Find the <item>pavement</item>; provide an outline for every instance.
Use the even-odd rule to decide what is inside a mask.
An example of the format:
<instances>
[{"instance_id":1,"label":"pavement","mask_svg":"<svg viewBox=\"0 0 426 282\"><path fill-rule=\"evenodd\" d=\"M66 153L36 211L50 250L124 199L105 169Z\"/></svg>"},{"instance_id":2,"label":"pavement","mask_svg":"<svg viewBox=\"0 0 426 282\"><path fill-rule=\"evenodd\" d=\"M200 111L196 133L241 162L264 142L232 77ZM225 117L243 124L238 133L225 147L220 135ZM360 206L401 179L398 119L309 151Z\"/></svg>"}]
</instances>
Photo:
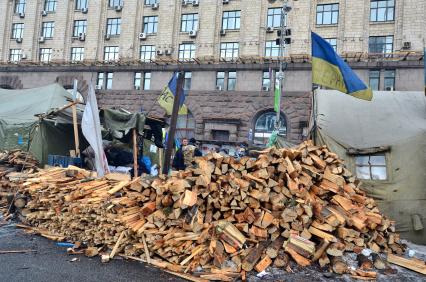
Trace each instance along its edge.
<instances>
[{"instance_id":1,"label":"pavement","mask_svg":"<svg viewBox=\"0 0 426 282\"><path fill-rule=\"evenodd\" d=\"M36 252L24 253L0 254L0 281L16 282L37 281L43 282L50 281L74 281L78 282L107 281L185 281L163 271L140 262L115 259L107 263L102 263L99 256L89 258L82 255L67 255L65 247L58 247L55 242L40 236L25 234L22 230L15 227L14 224L8 224L0 227L0 251L9 250L21 250L25 249L36 250ZM74 258L78 259L73 262L70 261Z\"/></svg>"},{"instance_id":2,"label":"pavement","mask_svg":"<svg viewBox=\"0 0 426 282\"><path fill-rule=\"evenodd\" d=\"M19 282L33 281L37 282L54 281L66 282L71 281L85 282L94 281L169 281L187 281L141 262L125 260L120 257L115 258L107 263L102 263L99 256L89 258L82 255L68 255L65 247L58 247L55 242L40 236L26 234L12 223L0 227L0 251L11 250L35 250L35 252L6 254L0 254L0 281ZM315 266L304 268L293 266L294 273L288 273L280 269L268 268L263 277L252 272L248 277L248 282L279 281L293 282L306 281L360 281L351 279L349 275L341 276L321 271ZM417 281L426 281L426 276L392 265L399 272L394 275L378 275L377 281L382 282ZM409 249L416 250L416 256L421 259L426 259L426 246L420 246L412 244L408 244ZM356 265L356 261L352 259L352 264Z\"/></svg>"}]
</instances>

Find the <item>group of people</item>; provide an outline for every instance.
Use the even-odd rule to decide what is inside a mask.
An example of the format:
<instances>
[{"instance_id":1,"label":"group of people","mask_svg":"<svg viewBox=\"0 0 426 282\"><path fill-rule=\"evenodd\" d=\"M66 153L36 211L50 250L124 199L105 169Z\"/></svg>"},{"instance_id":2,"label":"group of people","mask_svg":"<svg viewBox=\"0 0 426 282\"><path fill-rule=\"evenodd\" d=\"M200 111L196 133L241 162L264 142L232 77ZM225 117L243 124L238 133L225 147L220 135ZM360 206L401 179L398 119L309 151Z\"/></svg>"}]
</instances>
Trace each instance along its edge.
<instances>
[{"instance_id":1,"label":"group of people","mask_svg":"<svg viewBox=\"0 0 426 282\"><path fill-rule=\"evenodd\" d=\"M185 170L186 167L191 165L193 162L195 157L202 156L202 154L198 147L194 138L189 139L183 138L181 147L177 150L175 155L173 161L172 167L177 170Z\"/></svg>"}]
</instances>

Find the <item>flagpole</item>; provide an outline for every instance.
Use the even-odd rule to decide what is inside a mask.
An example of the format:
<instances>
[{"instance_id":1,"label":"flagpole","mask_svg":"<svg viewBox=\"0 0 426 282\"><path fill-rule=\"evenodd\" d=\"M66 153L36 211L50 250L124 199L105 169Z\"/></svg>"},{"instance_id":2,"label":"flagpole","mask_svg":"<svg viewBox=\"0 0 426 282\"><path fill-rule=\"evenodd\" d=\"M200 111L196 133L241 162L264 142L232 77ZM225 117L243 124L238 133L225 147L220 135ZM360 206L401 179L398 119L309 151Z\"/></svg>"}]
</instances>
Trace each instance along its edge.
<instances>
[{"instance_id":1,"label":"flagpole","mask_svg":"<svg viewBox=\"0 0 426 282\"><path fill-rule=\"evenodd\" d=\"M79 138L78 126L77 113L76 100L77 102L77 94L78 80L76 79L74 79L73 88L73 100L74 104L72 106L73 127L74 135L75 149L75 153L77 157L80 157Z\"/></svg>"},{"instance_id":2,"label":"flagpole","mask_svg":"<svg viewBox=\"0 0 426 282\"><path fill-rule=\"evenodd\" d=\"M178 76L176 94L174 98L173 106L170 125L168 135L166 147L164 163L163 170L163 174L168 174L170 168L171 158L172 153L175 134L176 128L179 109L179 102L183 93L184 75L184 71L179 71Z\"/></svg>"}]
</instances>

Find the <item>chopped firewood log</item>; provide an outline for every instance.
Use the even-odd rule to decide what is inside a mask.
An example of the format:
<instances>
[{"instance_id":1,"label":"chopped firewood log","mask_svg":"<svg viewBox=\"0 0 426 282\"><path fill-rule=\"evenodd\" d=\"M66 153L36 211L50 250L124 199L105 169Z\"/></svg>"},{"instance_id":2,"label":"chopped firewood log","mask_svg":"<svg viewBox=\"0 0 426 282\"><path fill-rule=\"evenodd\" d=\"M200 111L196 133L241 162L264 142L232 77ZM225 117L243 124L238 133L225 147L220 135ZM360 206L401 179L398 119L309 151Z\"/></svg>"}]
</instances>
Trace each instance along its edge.
<instances>
[{"instance_id":1,"label":"chopped firewood log","mask_svg":"<svg viewBox=\"0 0 426 282\"><path fill-rule=\"evenodd\" d=\"M326 265L330 264L330 261L328 257L324 252L323 255L319 258L318 262L321 267L325 267Z\"/></svg>"},{"instance_id":2,"label":"chopped firewood log","mask_svg":"<svg viewBox=\"0 0 426 282\"><path fill-rule=\"evenodd\" d=\"M293 259L298 265L303 266L309 266L311 263L312 262L295 251L291 248L286 246L285 250Z\"/></svg>"},{"instance_id":3,"label":"chopped firewood log","mask_svg":"<svg viewBox=\"0 0 426 282\"><path fill-rule=\"evenodd\" d=\"M343 261L341 258L342 257L337 257L335 256L331 258L332 269L334 273L341 274L346 273L348 269L347 265Z\"/></svg>"},{"instance_id":4,"label":"chopped firewood log","mask_svg":"<svg viewBox=\"0 0 426 282\"><path fill-rule=\"evenodd\" d=\"M336 242L337 240L334 236L330 234L320 230L312 226L307 230L311 233L311 234L321 238L330 242Z\"/></svg>"},{"instance_id":5,"label":"chopped firewood log","mask_svg":"<svg viewBox=\"0 0 426 282\"><path fill-rule=\"evenodd\" d=\"M362 254L358 254L357 256L358 266L363 270L368 270L372 269L373 265L373 263L369 258Z\"/></svg>"},{"instance_id":6,"label":"chopped firewood log","mask_svg":"<svg viewBox=\"0 0 426 282\"><path fill-rule=\"evenodd\" d=\"M88 247L84 252L84 254L88 257L93 257L99 254L98 249L94 247Z\"/></svg>"},{"instance_id":7,"label":"chopped firewood log","mask_svg":"<svg viewBox=\"0 0 426 282\"><path fill-rule=\"evenodd\" d=\"M280 236L274 240L268 247L266 251L266 254L271 258L275 258L277 257L279 252L282 247L285 240L285 238L281 236Z\"/></svg>"},{"instance_id":8,"label":"chopped firewood log","mask_svg":"<svg viewBox=\"0 0 426 282\"><path fill-rule=\"evenodd\" d=\"M257 247L258 248L253 248L242 262L242 269L246 271L251 271L254 267L257 262L260 258L262 254L267 247L269 243L266 241L261 241Z\"/></svg>"},{"instance_id":9,"label":"chopped firewood log","mask_svg":"<svg viewBox=\"0 0 426 282\"><path fill-rule=\"evenodd\" d=\"M374 253L373 252L372 256L374 264L374 267L379 270L384 270L386 267L386 263L382 260L378 254Z\"/></svg>"},{"instance_id":10,"label":"chopped firewood log","mask_svg":"<svg viewBox=\"0 0 426 282\"><path fill-rule=\"evenodd\" d=\"M285 249L291 249L306 258L310 258L315 252L315 244L312 242L300 236L299 236L292 234L289 238L284 244Z\"/></svg>"},{"instance_id":11,"label":"chopped firewood log","mask_svg":"<svg viewBox=\"0 0 426 282\"><path fill-rule=\"evenodd\" d=\"M313 257L312 260L314 262L321 258L323 255L325 251L330 244L330 242L326 240L322 240Z\"/></svg>"},{"instance_id":12,"label":"chopped firewood log","mask_svg":"<svg viewBox=\"0 0 426 282\"><path fill-rule=\"evenodd\" d=\"M261 272L263 271L272 264L272 262L271 257L270 259L268 255L267 254L264 258L259 261L255 267L255 269L257 272Z\"/></svg>"}]
</instances>

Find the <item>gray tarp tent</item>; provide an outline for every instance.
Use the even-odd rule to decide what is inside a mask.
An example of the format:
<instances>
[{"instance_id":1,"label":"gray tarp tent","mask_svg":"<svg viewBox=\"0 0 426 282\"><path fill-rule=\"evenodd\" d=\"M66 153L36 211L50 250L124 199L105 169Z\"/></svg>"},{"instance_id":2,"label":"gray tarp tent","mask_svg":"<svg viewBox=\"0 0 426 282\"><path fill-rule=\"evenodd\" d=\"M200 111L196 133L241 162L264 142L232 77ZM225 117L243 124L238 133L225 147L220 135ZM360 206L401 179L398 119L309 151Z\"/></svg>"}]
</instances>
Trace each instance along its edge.
<instances>
[{"instance_id":1,"label":"gray tarp tent","mask_svg":"<svg viewBox=\"0 0 426 282\"><path fill-rule=\"evenodd\" d=\"M74 141L72 124L64 120L59 119L55 122L48 119L39 119L36 115L48 113L67 105L72 101L72 95L66 91L59 83L46 86L32 89L14 90L10 90L0 89L0 149L9 149L20 148L25 150L29 149L42 164L47 163L47 154L69 155L69 150L74 149ZM22 144L18 144L18 139L22 139Z\"/></svg>"},{"instance_id":2,"label":"gray tarp tent","mask_svg":"<svg viewBox=\"0 0 426 282\"><path fill-rule=\"evenodd\" d=\"M396 221L397 227L403 237L422 244L426 244L426 107L426 99L423 92L396 92L383 91L374 92L374 97L371 102L360 100L333 90L318 90L315 95L315 104L317 120L316 139L317 143L326 145L344 159L346 164L355 174L358 169L358 174L363 173L364 169L369 169L374 178L383 177L384 170L386 179L382 180L362 180L363 184L369 195L376 199L382 211L388 216ZM374 161L368 156L384 155L386 169L380 168L376 170ZM381 171L378 175L374 175L374 171Z\"/></svg>"}]
</instances>

